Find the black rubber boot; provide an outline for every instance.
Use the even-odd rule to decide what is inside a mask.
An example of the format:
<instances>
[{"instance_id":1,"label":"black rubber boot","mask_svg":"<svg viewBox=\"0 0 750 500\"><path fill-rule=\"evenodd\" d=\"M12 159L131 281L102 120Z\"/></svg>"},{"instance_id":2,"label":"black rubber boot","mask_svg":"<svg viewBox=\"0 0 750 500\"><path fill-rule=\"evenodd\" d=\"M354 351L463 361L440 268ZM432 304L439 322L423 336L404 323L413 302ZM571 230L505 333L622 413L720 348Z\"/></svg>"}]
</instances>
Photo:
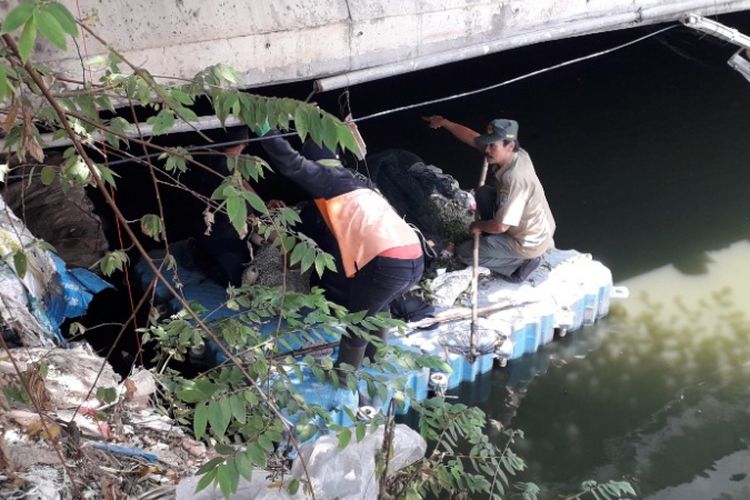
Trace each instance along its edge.
<instances>
[{"instance_id":1,"label":"black rubber boot","mask_svg":"<svg viewBox=\"0 0 750 500\"><path fill-rule=\"evenodd\" d=\"M347 342L345 342L345 338L342 337L342 341L341 343L338 357L334 364L334 368L337 372L339 376L339 382L342 387L346 387L346 380L348 373L351 373L350 370L340 370L339 367L342 364L347 364L352 366L356 370L361 364L364 358L367 345L357 346L353 346Z\"/></svg>"},{"instance_id":2,"label":"black rubber boot","mask_svg":"<svg viewBox=\"0 0 750 500\"><path fill-rule=\"evenodd\" d=\"M388 333L390 329L385 327L372 331L371 333L373 336L379 338L384 344L387 343ZM372 362L376 353L378 349L373 343L368 343L366 348L365 355Z\"/></svg>"}]
</instances>

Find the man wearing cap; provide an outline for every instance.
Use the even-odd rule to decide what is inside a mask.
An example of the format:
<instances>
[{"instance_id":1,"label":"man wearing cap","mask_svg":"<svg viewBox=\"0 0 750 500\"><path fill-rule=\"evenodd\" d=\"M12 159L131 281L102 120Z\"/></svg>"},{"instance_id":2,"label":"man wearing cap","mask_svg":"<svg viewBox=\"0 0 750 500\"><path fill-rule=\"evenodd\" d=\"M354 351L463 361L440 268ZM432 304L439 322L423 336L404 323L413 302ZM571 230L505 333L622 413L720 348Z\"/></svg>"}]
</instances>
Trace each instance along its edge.
<instances>
[{"instance_id":1,"label":"man wearing cap","mask_svg":"<svg viewBox=\"0 0 750 500\"><path fill-rule=\"evenodd\" d=\"M507 119L494 119L488 125L486 134L482 135L469 128L438 115L425 118L431 128L444 128L461 141L483 152L493 170L487 186L478 189L476 194L479 219L470 225L471 232L482 234L479 245L479 264L499 274L509 281L522 283L540 263L542 254L553 246L553 237L556 226L543 190L528 153L518 146L518 122ZM472 265L473 241L468 241L457 247L457 255L462 262Z\"/></svg>"}]
</instances>

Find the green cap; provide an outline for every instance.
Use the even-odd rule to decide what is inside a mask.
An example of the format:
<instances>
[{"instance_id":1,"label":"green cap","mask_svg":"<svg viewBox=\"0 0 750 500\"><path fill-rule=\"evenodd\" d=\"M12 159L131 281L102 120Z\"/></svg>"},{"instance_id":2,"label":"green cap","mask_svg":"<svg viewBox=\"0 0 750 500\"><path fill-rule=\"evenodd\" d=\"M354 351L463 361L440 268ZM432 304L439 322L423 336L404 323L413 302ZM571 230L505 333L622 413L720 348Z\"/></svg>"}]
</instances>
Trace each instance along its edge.
<instances>
[{"instance_id":1,"label":"green cap","mask_svg":"<svg viewBox=\"0 0 750 500\"><path fill-rule=\"evenodd\" d=\"M478 136L476 139L476 144L485 145L502 140L517 140L519 127L517 121L506 119L494 119L487 126L486 134Z\"/></svg>"}]
</instances>

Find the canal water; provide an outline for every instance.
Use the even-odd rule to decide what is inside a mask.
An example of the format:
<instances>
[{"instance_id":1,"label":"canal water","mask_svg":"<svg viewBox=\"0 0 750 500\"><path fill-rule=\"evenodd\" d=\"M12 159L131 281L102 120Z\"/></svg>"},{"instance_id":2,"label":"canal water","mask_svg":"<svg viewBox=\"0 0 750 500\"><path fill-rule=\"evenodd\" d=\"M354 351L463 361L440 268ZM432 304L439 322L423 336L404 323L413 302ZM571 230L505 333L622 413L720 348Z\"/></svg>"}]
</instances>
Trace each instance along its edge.
<instances>
[{"instance_id":1,"label":"canal water","mask_svg":"<svg viewBox=\"0 0 750 500\"><path fill-rule=\"evenodd\" d=\"M476 183L481 156L451 140L447 132L426 129L419 116L436 113L480 129L494 116L512 117L519 121L521 145L530 152L557 220L556 246L588 252L612 269L616 283L630 288L631 298L615 304L609 317L543 349L456 391L460 400L480 406L492 418L526 433L518 451L530 467L523 478L541 485L544 499L576 491L582 480L628 480L637 490L640 499L750 499L750 260L750 84L725 64L733 47L678 29L612 54L479 95L362 123L371 150L392 146L407 148L456 176L467 189ZM638 37L648 29L578 39L519 50L402 77L396 84L373 83L350 90L354 116L487 85ZM750 33L750 16L742 13L720 19Z\"/></svg>"}]
</instances>

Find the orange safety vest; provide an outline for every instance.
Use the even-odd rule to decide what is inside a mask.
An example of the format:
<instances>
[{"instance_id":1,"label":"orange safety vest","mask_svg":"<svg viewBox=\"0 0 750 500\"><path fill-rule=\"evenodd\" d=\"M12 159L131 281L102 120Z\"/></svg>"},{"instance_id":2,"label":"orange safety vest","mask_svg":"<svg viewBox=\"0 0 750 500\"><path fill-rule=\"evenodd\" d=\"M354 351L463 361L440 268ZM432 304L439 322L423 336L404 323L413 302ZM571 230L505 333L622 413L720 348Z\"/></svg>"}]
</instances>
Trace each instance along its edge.
<instances>
[{"instance_id":1,"label":"orange safety vest","mask_svg":"<svg viewBox=\"0 0 750 500\"><path fill-rule=\"evenodd\" d=\"M375 257L383 252L392 248L420 244L418 236L410 226L401 218L396 213L384 198L371 189L363 188L347 192L329 199L319 198L315 200L316 205L338 243L346 276L350 278Z\"/></svg>"}]
</instances>

